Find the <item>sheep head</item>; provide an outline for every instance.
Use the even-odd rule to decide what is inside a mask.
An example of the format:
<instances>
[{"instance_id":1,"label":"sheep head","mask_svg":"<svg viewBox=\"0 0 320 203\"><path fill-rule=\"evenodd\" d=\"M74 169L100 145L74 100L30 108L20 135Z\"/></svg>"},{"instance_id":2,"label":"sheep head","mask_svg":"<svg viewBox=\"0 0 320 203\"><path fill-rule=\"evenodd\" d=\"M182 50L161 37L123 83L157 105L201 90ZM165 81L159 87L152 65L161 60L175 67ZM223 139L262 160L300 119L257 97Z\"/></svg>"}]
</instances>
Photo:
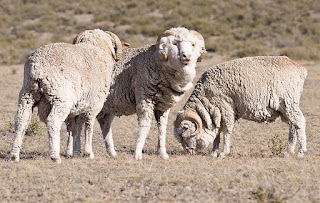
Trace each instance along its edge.
<instances>
[{"instance_id":1,"label":"sheep head","mask_svg":"<svg viewBox=\"0 0 320 203\"><path fill-rule=\"evenodd\" d=\"M107 52L111 52L111 53L113 57L117 62L119 60L122 53L123 46L118 36L111 32L107 31L103 31L99 29L94 29L96 30L87 30L81 33L74 38L73 43L73 44L86 43L90 43L101 48L102 49Z\"/></svg>"},{"instance_id":2,"label":"sheep head","mask_svg":"<svg viewBox=\"0 0 320 203\"><path fill-rule=\"evenodd\" d=\"M196 154L196 150L201 150L208 147L210 143L212 143L216 136L216 132L214 132L208 129L207 128L203 129L203 122L200 116L197 112L190 110L183 110L178 113L176 119L174 123L174 136L177 141L182 144L182 146L186 151L187 153L192 154Z\"/></svg>"},{"instance_id":3,"label":"sheep head","mask_svg":"<svg viewBox=\"0 0 320 203\"><path fill-rule=\"evenodd\" d=\"M156 44L158 52L162 61L168 62L171 58L173 61L177 61L184 65L192 64L195 65L195 63L201 61L206 52L203 38L201 34L193 30L190 31L185 28L180 27L176 28L172 28L166 31L159 35Z\"/></svg>"}]
</instances>

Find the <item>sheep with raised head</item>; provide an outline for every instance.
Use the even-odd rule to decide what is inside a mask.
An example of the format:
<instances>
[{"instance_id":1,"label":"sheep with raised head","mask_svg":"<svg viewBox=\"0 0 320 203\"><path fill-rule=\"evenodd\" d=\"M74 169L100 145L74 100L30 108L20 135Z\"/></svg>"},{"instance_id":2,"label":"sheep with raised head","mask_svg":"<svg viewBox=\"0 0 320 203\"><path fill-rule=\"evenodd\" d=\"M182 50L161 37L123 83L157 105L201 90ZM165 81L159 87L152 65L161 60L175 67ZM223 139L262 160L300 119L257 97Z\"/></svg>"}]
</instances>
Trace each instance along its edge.
<instances>
[{"instance_id":1,"label":"sheep with raised head","mask_svg":"<svg viewBox=\"0 0 320 203\"><path fill-rule=\"evenodd\" d=\"M105 102L102 110L97 117L101 128L107 151L111 156L116 156L116 152L114 148L111 126L114 116L129 115L137 113L138 121L138 135L135 148L134 158L138 160L142 159L142 151L151 123L153 115L156 120L158 128L158 151L161 158L168 158L165 145L166 139L166 131L169 112L171 107L179 101L189 89L193 86L192 82L196 74L196 63L201 60L206 51L202 35L195 31L180 27L164 31L158 38L156 44L152 45L147 45L140 48L129 48L124 50L121 58L115 65L109 94ZM68 146L72 145L69 142Z\"/></svg>"},{"instance_id":2,"label":"sheep with raised head","mask_svg":"<svg viewBox=\"0 0 320 203\"><path fill-rule=\"evenodd\" d=\"M298 155L303 157L303 153L307 150L306 145L305 119L299 105L304 82L307 75L307 70L287 57L283 56L261 56L259 57L250 57L229 61L210 68L203 74L197 83L191 95L181 111L178 112L174 125L174 135L178 142L181 143L184 149L191 154L195 154L196 150L200 150L208 147L210 143L213 143L212 155L216 157L220 154L221 158L230 153L230 137L234 129L235 121L241 118L258 122L271 122L280 116L283 121L289 123L288 154L293 153L297 140L299 145ZM224 143L223 152L219 153L220 133L223 132L224 138Z\"/></svg>"},{"instance_id":3,"label":"sheep with raised head","mask_svg":"<svg viewBox=\"0 0 320 203\"><path fill-rule=\"evenodd\" d=\"M40 119L46 123L49 136L49 150L51 159L57 163L61 163L60 152L60 131L62 123L65 121L68 127L75 122L77 116L83 117L85 121L85 131L86 137L90 138L93 131L93 127L94 121L97 115L101 110L109 92L112 71L115 61L120 58L122 45L118 37L112 33L97 29L86 31L80 35L81 39L78 44L56 43L43 46L38 49L28 57L24 67L24 77L23 86L20 92L18 102L18 107L15 124L15 132L10 157L12 161L18 161L24 135L29 124L33 108L37 106ZM93 157L91 145L91 140L87 140L88 143L85 148L85 153Z\"/></svg>"}]
</instances>

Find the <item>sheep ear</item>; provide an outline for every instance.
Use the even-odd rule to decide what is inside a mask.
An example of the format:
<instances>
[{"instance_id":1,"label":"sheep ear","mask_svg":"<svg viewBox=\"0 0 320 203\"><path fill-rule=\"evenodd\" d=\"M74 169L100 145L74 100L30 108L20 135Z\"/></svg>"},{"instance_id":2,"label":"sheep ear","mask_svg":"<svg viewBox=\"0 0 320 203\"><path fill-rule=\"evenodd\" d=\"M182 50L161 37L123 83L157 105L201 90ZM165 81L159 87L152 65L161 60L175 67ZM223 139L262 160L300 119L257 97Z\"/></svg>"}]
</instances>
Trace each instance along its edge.
<instances>
[{"instance_id":1,"label":"sheep ear","mask_svg":"<svg viewBox=\"0 0 320 203\"><path fill-rule=\"evenodd\" d=\"M166 52L163 50L159 50L159 54L161 55L161 59L166 62L168 61L168 58Z\"/></svg>"},{"instance_id":2,"label":"sheep ear","mask_svg":"<svg viewBox=\"0 0 320 203\"><path fill-rule=\"evenodd\" d=\"M197 59L197 62L201 62L203 58L207 53L206 49L205 51L204 49L201 53L200 57Z\"/></svg>"},{"instance_id":3,"label":"sheep ear","mask_svg":"<svg viewBox=\"0 0 320 203\"><path fill-rule=\"evenodd\" d=\"M122 43L122 49L129 48L130 46L130 44L128 43Z\"/></svg>"},{"instance_id":4,"label":"sheep ear","mask_svg":"<svg viewBox=\"0 0 320 203\"><path fill-rule=\"evenodd\" d=\"M159 53L161 57L162 60L166 62L168 61L168 57L166 52L164 48L165 48L165 43L160 43L159 46Z\"/></svg>"},{"instance_id":5,"label":"sheep ear","mask_svg":"<svg viewBox=\"0 0 320 203\"><path fill-rule=\"evenodd\" d=\"M84 39L88 34L92 32L92 30L87 30L85 31L84 31L76 36L73 41L73 44L77 44L83 41L85 41L88 39Z\"/></svg>"}]
</instances>

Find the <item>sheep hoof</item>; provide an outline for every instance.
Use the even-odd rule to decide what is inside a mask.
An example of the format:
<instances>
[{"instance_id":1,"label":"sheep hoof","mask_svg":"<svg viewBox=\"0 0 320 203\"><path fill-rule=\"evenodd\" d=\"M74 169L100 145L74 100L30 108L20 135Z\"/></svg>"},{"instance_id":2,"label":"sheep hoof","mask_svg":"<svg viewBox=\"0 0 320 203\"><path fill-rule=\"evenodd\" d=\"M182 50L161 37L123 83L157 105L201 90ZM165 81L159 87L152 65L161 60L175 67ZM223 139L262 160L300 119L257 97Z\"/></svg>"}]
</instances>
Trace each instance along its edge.
<instances>
[{"instance_id":1,"label":"sheep hoof","mask_svg":"<svg viewBox=\"0 0 320 203\"><path fill-rule=\"evenodd\" d=\"M94 159L94 153L92 152L86 152L85 151L84 156L91 158L89 159Z\"/></svg>"},{"instance_id":2,"label":"sheep hoof","mask_svg":"<svg viewBox=\"0 0 320 203\"><path fill-rule=\"evenodd\" d=\"M291 153L287 151L285 152L284 153L284 157L285 157L289 158L291 154Z\"/></svg>"},{"instance_id":3,"label":"sheep hoof","mask_svg":"<svg viewBox=\"0 0 320 203\"><path fill-rule=\"evenodd\" d=\"M20 158L19 159L19 154L11 154L10 159L11 162L19 162Z\"/></svg>"},{"instance_id":4,"label":"sheep hoof","mask_svg":"<svg viewBox=\"0 0 320 203\"><path fill-rule=\"evenodd\" d=\"M110 152L108 151L109 156L112 157L116 158L117 157L117 153L114 151L111 152L110 150Z\"/></svg>"},{"instance_id":5,"label":"sheep hoof","mask_svg":"<svg viewBox=\"0 0 320 203\"><path fill-rule=\"evenodd\" d=\"M58 157L51 157L51 159L54 163L59 164L61 164L61 159L58 155Z\"/></svg>"},{"instance_id":6,"label":"sheep hoof","mask_svg":"<svg viewBox=\"0 0 320 203\"><path fill-rule=\"evenodd\" d=\"M226 156L227 155L223 152L221 153L220 153L219 157L221 158L225 158Z\"/></svg>"},{"instance_id":7,"label":"sheep hoof","mask_svg":"<svg viewBox=\"0 0 320 203\"><path fill-rule=\"evenodd\" d=\"M211 156L215 158L219 157L218 156L218 152L216 151L215 151L211 153Z\"/></svg>"},{"instance_id":8,"label":"sheep hoof","mask_svg":"<svg viewBox=\"0 0 320 203\"><path fill-rule=\"evenodd\" d=\"M81 156L81 152L73 152L73 156L74 158L79 157Z\"/></svg>"},{"instance_id":9,"label":"sheep hoof","mask_svg":"<svg viewBox=\"0 0 320 203\"><path fill-rule=\"evenodd\" d=\"M136 160L142 160L142 153L135 153L134 158Z\"/></svg>"},{"instance_id":10,"label":"sheep hoof","mask_svg":"<svg viewBox=\"0 0 320 203\"><path fill-rule=\"evenodd\" d=\"M72 158L73 155L69 153L66 153L66 158Z\"/></svg>"},{"instance_id":11,"label":"sheep hoof","mask_svg":"<svg viewBox=\"0 0 320 203\"><path fill-rule=\"evenodd\" d=\"M298 157L301 158L303 158L304 154L304 152L303 151L299 151L298 153Z\"/></svg>"},{"instance_id":12,"label":"sheep hoof","mask_svg":"<svg viewBox=\"0 0 320 203\"><path fill-rule=\"evenodd\" d=\"M160 151L159 156L164 159L169 159L169 157L167 153L166 152L162 153Z\"/></svg>"}]
</instances>

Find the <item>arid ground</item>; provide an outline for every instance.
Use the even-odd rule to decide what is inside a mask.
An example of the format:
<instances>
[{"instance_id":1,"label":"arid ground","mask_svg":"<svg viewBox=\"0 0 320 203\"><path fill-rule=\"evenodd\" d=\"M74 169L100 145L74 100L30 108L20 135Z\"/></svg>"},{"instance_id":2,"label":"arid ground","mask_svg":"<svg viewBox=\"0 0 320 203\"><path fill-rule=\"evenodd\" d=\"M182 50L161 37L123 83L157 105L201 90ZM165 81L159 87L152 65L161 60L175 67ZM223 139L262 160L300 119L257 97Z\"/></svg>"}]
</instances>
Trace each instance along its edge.
<instances>
[{"instance_id":1,"label":"arid ground","mask_svg":"<svg viewBox=\"0 0 320 203\"><path fill-rule=\"evenodd\" d=\"M282 156L288 135L288 126L279 119L269 124L262 124L241 120L236 124L236 128L231 141L231 155L223 159L211 157L208 152L193 156L186 155L178 142L174 139L172 124L176 113L183 105L188 95L172 109L169 119L167 138L167 150L170 156L170 160L163 160L156 155L157 137L157 131L154 124L144 147L143 161L137 161L133 160L133 153L137 130L137 120L135 115L116 119L112 126L116 148L118 155L116 159L107 156L100 131L96 122L94 134L94 146L95 160L83 157L68 159L62 156L62 164L58 165L51 161L48 154L48 138L45 127L41 124L42 130L35 134L25 136L20 163L14 163L8 162L13 132L12 126L16 110L18 94L23 80L23 65L0 66L0 120L0 202L15 202L19 201L34 202L145 202L252 202L262 201L269 202L320 202L320 74L320 62L313 62L297 61L309 70L300 104L307 121L307 141L308 151L302 159L295 156L287 158ZM198 67L198 77L210 66L226 60L225 57L210 53ZM64 125L61 134L61 152L63 156L66 148L66 131Z\"/></svg>"}]
</instances>

